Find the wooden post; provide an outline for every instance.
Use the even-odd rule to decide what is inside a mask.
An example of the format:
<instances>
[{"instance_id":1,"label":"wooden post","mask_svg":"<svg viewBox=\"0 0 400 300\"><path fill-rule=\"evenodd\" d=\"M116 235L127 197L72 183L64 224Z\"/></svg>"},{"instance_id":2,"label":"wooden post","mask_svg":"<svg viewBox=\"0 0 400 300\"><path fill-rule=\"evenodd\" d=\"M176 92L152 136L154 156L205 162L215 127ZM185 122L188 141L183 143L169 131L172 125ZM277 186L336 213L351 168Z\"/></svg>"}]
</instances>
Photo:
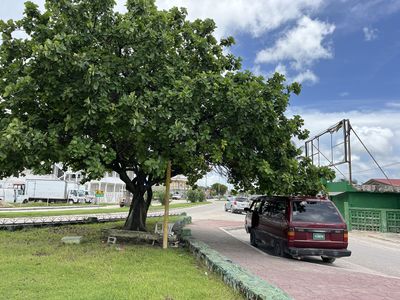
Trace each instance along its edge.
<instances>
[{"instance_id":1,"label":"wooden post","mask_svg":"<svg viewBox=\"0 0 400 300\"><path fill-rule=\"evenodd\" d=\"M163 231L163 249L167 249L168 247L168 227L169 207L169 195L170 191L171 171L171 161L168 161L167 169L166 174L166 187L164 203L165 210L164 210Z\"/></svg>"}]
</instances>

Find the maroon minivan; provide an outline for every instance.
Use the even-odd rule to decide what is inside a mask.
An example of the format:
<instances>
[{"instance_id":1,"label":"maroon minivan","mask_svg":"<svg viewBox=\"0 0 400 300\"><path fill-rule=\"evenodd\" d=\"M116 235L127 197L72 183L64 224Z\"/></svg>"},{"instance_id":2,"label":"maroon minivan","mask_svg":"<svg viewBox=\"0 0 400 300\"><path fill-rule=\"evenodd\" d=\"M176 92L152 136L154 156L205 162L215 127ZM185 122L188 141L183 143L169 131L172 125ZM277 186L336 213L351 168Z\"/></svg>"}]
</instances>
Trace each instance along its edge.
<instances>
[{"instance_id":1,"label":"maroon minivan","mask_svg":"<svg viewBox=\"0 0 400 300\"><path fill-rule=\"evenodd\" d=\"M262 196L254 199L250 207L246 209L245 228L250 235L250 241L253 246L261 244L272 247L275 255L282 256L286 254L296 258L300 258L306 256L320 256L324 262L332 263L337 257L351 256L351 251L347 250L348 242L348 237L347 226L339 211L329 199L316 197L276 197Z\"/></svg>"}]
</instances>

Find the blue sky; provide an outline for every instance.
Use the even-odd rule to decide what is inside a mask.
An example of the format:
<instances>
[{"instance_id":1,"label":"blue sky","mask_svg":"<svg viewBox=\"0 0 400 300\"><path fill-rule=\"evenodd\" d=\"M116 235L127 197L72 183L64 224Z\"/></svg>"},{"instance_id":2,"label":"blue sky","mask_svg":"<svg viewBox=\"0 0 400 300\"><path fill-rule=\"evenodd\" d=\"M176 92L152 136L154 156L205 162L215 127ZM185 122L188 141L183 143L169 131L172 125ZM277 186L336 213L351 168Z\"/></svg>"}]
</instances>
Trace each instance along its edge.
<instances>
[{"instance_id":1,"label":"blue sky","mask_svg":"<svg viewBox=\"0 0 400 300\"><path fill-rule=\"evenodd\" d=\"M218 27L216 33L217 37L233 35L237 44L229 50L243 59L243 68L267 77L275 71L285 74L289 82L294 80L302 82L303 87L301 95L292 97L288 115L299 114L304 118L306 127L311 131L311 135L316 134L344 118L349 119L354 128L374 155L389 176L400 179L400 0L224 0L156 0L158 8L167 9L173 6L187 7L190 19L210 17L214 19ZM356 139L352 139L353 147L353 177L362 182L370 178L384 178L383 174L379 172ZM22 0L1 0L0 5L0 18L4 19L21 17L23 8ZM208 183L225 180L215 174L209 174ZM124 11L124 1L117 1L116 10ZM44 0L33 1L43 7Z\"/></svg>"}]
</instances>

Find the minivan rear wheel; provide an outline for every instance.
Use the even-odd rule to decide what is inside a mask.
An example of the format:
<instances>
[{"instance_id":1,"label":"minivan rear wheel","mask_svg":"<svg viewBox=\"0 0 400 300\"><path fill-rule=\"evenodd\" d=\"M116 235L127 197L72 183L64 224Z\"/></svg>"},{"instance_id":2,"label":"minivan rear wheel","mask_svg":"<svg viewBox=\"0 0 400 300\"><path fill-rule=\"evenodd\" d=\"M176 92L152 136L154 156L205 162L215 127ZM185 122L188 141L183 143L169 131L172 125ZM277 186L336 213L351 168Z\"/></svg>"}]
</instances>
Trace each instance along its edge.
<instances>
[{"instance_id":1,"label":"minivan rear wheel","mask_svg":"<svg viewBox=\"0 0 400 300\"><path fill-rule=\"evenodd\" d=\"M274 255L277 256L283 256L283 250L282 243L280 241L276 240L274 240L273 248L274 252Z\"/></svg>"},{"instance_id":2,"label":"minivan rear wheel","mask_svg":"<svg viewBox=\"0 0 400 300\"><path fill-rule=\"evenodd\" d=\"M328 263L333 263L336 259L332 257L328 257L322 256L321 257L323 261L323 262Z\"/></svg>"}]
</instances>

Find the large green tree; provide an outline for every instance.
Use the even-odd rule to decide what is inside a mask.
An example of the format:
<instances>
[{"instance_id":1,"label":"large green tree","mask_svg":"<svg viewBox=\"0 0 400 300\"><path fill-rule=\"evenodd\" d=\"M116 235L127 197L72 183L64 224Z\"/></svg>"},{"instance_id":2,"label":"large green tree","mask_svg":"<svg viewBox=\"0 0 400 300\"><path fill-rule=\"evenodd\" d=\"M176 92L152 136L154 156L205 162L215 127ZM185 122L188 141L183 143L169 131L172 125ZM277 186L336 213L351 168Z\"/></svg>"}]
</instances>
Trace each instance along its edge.
<instances>
[{"instance_id":1,"label":"large green tree","mask_svg":"<svg viewBox=\"0 0 400 300\"><path fill-rule=\"evenodd\" d=\"M236 188L272 194L314 193L321 189L320 176L332 176L327 169L314 167L306 159L299 157L300 152L292 142L292 138L305 139L308 133L301 129L303 122L299 116L287 117L285 113L291 93L300 93L300 86L296 84L286 86L284 77L278 74L267 80L240 69L240 61L224 49L234 43L232 38L216 40L213 34L216 26L211 19L187 21L185 9L174 8L168 11L159 11L152 0L127 0L127 13L115 13L113 0L47 0L42 13L34 3L26 2L24 16L20 21L0 21L1 40L0 53L0 177L18 174L27 168L39 173L48 172L54 162L62 162L64 166L83 171L87 180L101 177L108 170L116 171L134 197L124 228L135 230L145 230L146 214L152 199L152 186L163 181L168 159L172 161L172 174L186 174L193 183L215 165L225 169L229 180ZM25 38L18 38L23 31Z\"/></svg>"}]
</instances>

